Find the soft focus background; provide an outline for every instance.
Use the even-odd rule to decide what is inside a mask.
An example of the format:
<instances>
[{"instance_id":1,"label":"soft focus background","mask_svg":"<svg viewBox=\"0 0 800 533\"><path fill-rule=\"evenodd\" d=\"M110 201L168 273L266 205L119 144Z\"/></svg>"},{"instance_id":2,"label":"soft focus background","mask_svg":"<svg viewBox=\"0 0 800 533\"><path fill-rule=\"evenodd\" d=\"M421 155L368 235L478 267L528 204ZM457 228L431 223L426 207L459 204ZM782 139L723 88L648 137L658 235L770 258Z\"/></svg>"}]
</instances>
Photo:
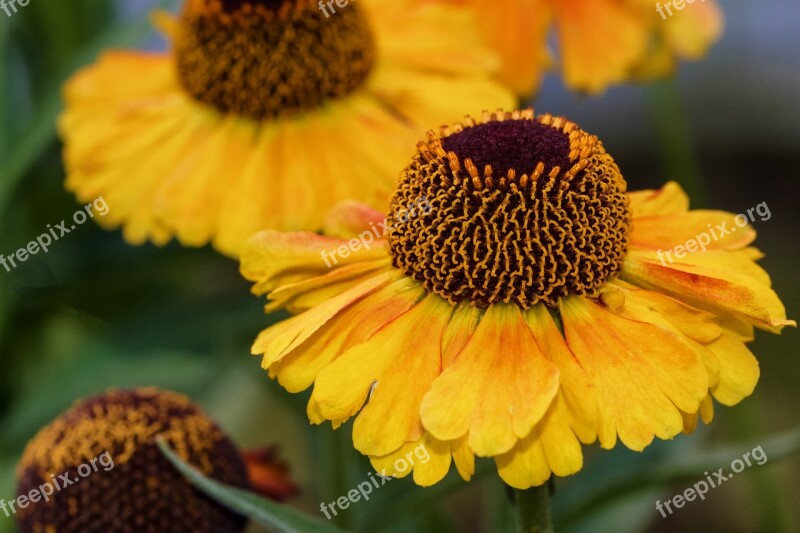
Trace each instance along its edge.
<instances>
[{"instance_id":1,"label":"soft focus background","mask_svg":"<svg viewBox=\"0 0 800 533\"><path fill-rule=\"evenodd\" d=\"M238 275L237 264L206 249L128 247L117 232L105 232L88 222L9 274L0 267L0 498L13 498L14 467L28 438L76 399L113 387L155 385L184 392L199 402L244 449L278 443L303 494L291 503L319 517L319 502L330 502L366 478L369 466L349 444L349 426L333 434L327 427L309 427L305 415L305 395L287 395L260 370L259 360L248 355L250 342L267 323L260 301ZM614 89L602 98L585 98L566 92L557 76L550 76L535 103L537 110L566 115L600 137L621 167L631 189L657 187L671 178L682 182L693 195L694 205L740 212L767 201L772 217L767 221L756 220L757 244L767 255L763 262L792 319L800 318L800 283L797 279L800 181L800 55L800 4L796 0L722 1L728 20L724 37L703 63L683 65L676 81ZM780 337L759 334L752 348L761 361L762 379L754 395L735 408L718 408L715 424L669 443L658 443L642 454L589 450L586 469L573 479L558 480L555 507L558 531L583 532L673 531L800 532L800 458L751 468L664 520L654 504L684 490L694 481L621 492L619 480L646 479L657 466L707 451L730 450L729 460L799 423L798 331L789 329ZM58 87L74 69L91 61L101 47L111 46L158 48L164 44L149 28L146 11L158 3L144 0L77 0L50 2L35 0L10 19L0 12L0 253L8 255L80 208L62 186L64 175L53 124L60 105ZM498 531L509 528L511 510L504 488L488 464L470 485L453 476L431 489L418 489L409 480L391 481L372 500L351 505L339 525L367 530ZM14 531L13 521L0 513L0 532Z\"/></svg>"}]
</instances>

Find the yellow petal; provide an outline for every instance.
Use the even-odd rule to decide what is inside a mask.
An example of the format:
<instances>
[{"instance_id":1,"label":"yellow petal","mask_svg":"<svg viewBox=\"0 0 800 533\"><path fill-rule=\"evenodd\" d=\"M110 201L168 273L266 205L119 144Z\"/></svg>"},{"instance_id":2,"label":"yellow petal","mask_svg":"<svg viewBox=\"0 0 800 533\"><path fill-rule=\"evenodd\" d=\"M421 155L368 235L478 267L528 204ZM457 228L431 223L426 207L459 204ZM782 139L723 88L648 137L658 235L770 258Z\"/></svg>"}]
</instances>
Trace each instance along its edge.
<instances>
[{"instance_id":1,"label":"yellow petal","mask_svg":"<svg viewBox=\"0 0 800 533\"><path fill-rule=\"evenodd\" d=\"M617 436L631 449L639 451L649 444L655 436L669 440L683 429L682 412L696 412L708 389L708 377L701 359L686 341L674 333L651 324L634 321L615 314L581 297L572 297L561 303L564 328L568 346L593 380L599 391L599 438L602 448L613 448Z\"/></svg>"},{"instance_id":2,"label":"yellow petal","mask_svg":"<svg viewBox=\"0 0 800 533\"><path fill-rule=\"evenodd\" d=\"M653 250L661 250L673 254L673 260L680 260L679 254L699 255L707 250L734 250L743 248L752 243L756 236L755 232L750 225L738 226L736 222L738 215L721 211L695 210L686 213L661 216L636 217L630 236L630 245Z\"/></svg>"},{"instance_id":3,"label":"yellow petal","mask_svg":"<svg viewBox=\"0 0 800 533\"><path fill-rule=\"evenodd\" d=\"M312 397L319 405L319 409L327 419L344 419L361 411L354 424L353 433L354 446L364 454L380 456L394 451L405 442L419 438L422 434L419 413L419 408L422 398L441 371L441 341L444 328L452 311L451 303L435 295L430 295L414 307L383 327L367 341L348 350L320 373L316 381Z\"/></svg>"},{"instance_id":4,"label":"yellow petal","mask_svg":"<svg viewBox=\"0 0 800 533\"><path fill-rule=\"evenodd\" d=\"M442 2L420 2L416 0L397 0L390 2L369 0L369 10L377 43L387 63L401 66L421 72L429 72L477 74L490 72L499 66L498 58L482 44L474 14L464 9L446 5Z\"/></svg>"},{"instance_id":5,"label":"yellow petal","mask_svg":"<svg viewBox=\"0 0 800 533\"><path fill-rule=\"evenodd\" d=\"M377 290L345 309L318 329L308 339L278 361L270 368L271 372L278 377L280 384L290 392L299 392L309 387L316 378L321 370L350 348L366 341L379 329L410 309L414 305L423 298L424 292L420 285L409 278L404 277Z\"/></svg>"},{"instance_id":6,"label":"yellow petal","mask_svg":"<svg viewBox=\"0 0 800 533\"><path fill-rule=\"evenodd\" d=\"M688 8L678 12L664 21L664 34L666 42L676 55L690 60L699 60L705 56L710 46L721 38L724 28L724 17L721 9L715 0L704 0L700 2L696 2Z\"/></svg>"},{"instance_id":7,"label":"yellow petal","mask_svg":"<svg viewBox=\"0 0 800 533\"><path fill-rule=\"evenodd\" d=\"M658 216L663 216L684 213L689 210L689 200L688 196L676 182L672 181L664 185L661 189L655 190L645 190L629 192L628 197L631 203L631 209L635 222L639 217Z\"/></svg>"},{"instance_id":8,"label":"yellow petal","mask_svg":"<svg viewBox=\"0 0 800 533\"><path fill-rule=\"evenodd\" d=\"M540 305L526 311L526 318L540 347L560 370L560 389L544 417L527 437L518 442L511 451L496 458L499 474L506 483L515 488L524 489L544 483L554 473L560 476L570 475L580 470L583 463L581 442L589 444L597 438L598 394L589 376L572 353L545 306Z\"/></svg>"},{"instance_id":9,"label":"yellow petal","mask_svg":"<svg viewBox=\"0 0 800 533\"><path fill-rule=\"evenodd\" d=\"M522 490L545 483L552 473L563 477L576 473L582 468L583 460L581 444L570 426L571 415L561 394L557 394L546 416L529 435L518 443L511 451L496 458L499 475L508 485Z\"/></svg>"},{"instance_id":10,"label":"yellow petal","mask_svg":"<svg viewBox=\"0 0 800 533\"><path fill-rule=\"evenodd\" d=\"M390 271L375 276L336 297L309 310L302 314L292 317L261 332L254 343L251 350L252 354L257 355L263 354L262 368L268 368L306 341L332 318L352 304L370 293L391 282L396 273Z\"/></svg>"},{"instance_id":11,"label":"yellow petal","mask_svg":"<svg viewBox=\"0 0 800 533\"><path fill-rule=\"evenodd\" d=\"M530 309L525 313L525 317L538 345L549 359L555 364L559 371L560 391L570 416L569 421L570 426L584 444L593 443L597 437L598 405L598 392L586 370L570 350L561 332L546 307L540 304Z\"/></svg>"},{"instance_id":12,"label":"yellow petal","mask_svg":"<svg viewBox=\"0 0 800 533\"><path fill-rule=\"evenodd\" d=\"M684 335L700 343L708 343L718 338L722 333L722 328L717 322L715 315L692 307L662 294L652 291L635 288L627 288L614 281L610 286L617 286L624 292L625 302L622 313L632 319L651 322L662 325L664 321L668 322ZM654 311L658 316L649 313Z\"/></svg>"},{"instance_id":13,"label":"yellow petal","mask_svg":"<svg viewBox=\"0 0 800 533\"><path fill-rule=\"evenodd\" d=\"M716 341L708 345L708 349L712 352L719 362L719 381L716 387L712 387L712 392L716 400L724 405L731 406L738 403L752 393L758 381L760 374L759 366L757 360L743 342L730 335L725 334Z\"/></svg>"},{"instance_id":14,"label":"yellow petal","mask_svg":"<svg viewBox=\"0 0 800 533\"><path fill-rule=\"evenodd\" d=\"M451 441L452 456L458 472L464 481L470 481L475 472L475 455L469 447L468 442L466 437L463 437L455 441Z\"/></svg>"},{"instance_id":15,"label":"yellow petal","mask_svg":"<svg viewBox=\"0 0 800 533\"><path fill-rule=\"evenodd\" d=\"M248 280L256 283L251 292L258 295L265 294L282 286L304 281L309 278L322 276L330 272L330 267L386 258L385 246L362 248L354 252L350 251L347 241L303 232L286 233L274 231L264 231L253 236L247 243L242 252L240 272ZM337 253L335 258L330 257L341 247L348 248L347 256Z\"/></svg>"},{"instance_id":16,"label":"yellow petal","mask_svg":"<svg viewBox=\"0 0 800 533\"><path fill-rule=\"evenodd\" d=\"M786 320L785 308L774 291L751 276L726 267L725 261L720 261L716 267L698 264L668 263L660 263L655 254L631 250L625 259L621 278L642 287L657 290L696 307L717 312L730 313L763 329L778 332L786 325L796 325L793 321Z\"/></svg>"},{"instance_id":17,"label":"yellow petal","mask_svg":"<svg viewBox=\"0 0 800 533\"><path fill-rule=\"evenodd\" d=\"M383 476L402 478L413 472L413 479L417 485L425 487L433 485L443 479L450 469L451 461L451 448L450 444L438 441L425 432L424 436L413 442L406 443L397 450L387 455L376 457L369 457L373 467Z\"/></svg>"},{"instance_id":18,"label":"yellow petal","mask_svg":"<svg viewBox=\"0 0 800 533\"><path fill-rule=\"evenodd\" d=\"M490 306L464 349L435 382L426 396L421 409L423 424L439 440L456 440L469 433L469 446L478 456L491 456L508 451L517 440L527 435L535 424L543 415L556 393L558 386L558 370L546 358L537 345L517 306L500 304Z\"/></svg>"},{"instance_id":19,"label":"yellow petal","mask_svg":"<svg viewBox=\"0 0 800 533\"><path fill-rule=\"evenodd\" d=\"M562 58L565 83L572 88L593 93L601 92L611 85L625 80L633 66L645 56L649 27L644 17L635 10L630 9L621 2L610 0L560 0L554 4Z\"/></svg>"},{"instance_id":20,"label":"yellow petal","mask_svg":"<svg viewBox=\"0 0 800 533\"><path fill-rule=\"evenodd\" d=\"M456 357L464 348L477 327L482 313L478 308L470 304L466 304L457 308L454 312L449 323L446 328L442 343L443 363L443 368L449 367Z\"/></svg>"},{"instance_id":21,"label":"yellow petal","mask_svg":"<svg viewBox=\"0 0 800 533\"><path fill-rule=\"evenodd\" d=\"M270 302L266 307L267 313L284 307L295 314L312 308L325 302L349 289L354 287L381 271L391 270L391 259L387 254L383 259L379 259L349 264L340 268L333 269L326 274L283 286L269 293Z\"/></svg>"},{"instance_id":22,"label":"yellow petal","mask_svg":"<svg viewBox=\"0 0 800 533\"><path fill-rule=\"evenodd\" d=\"M381 223L385 222L385 214L361 203L350 200L336 205L326 216L324 224L324 234L330 236L349 240L364 232L372 233L377 238L383 238L385 233L381 229Z\"/></svg>"},{"instance_id":23,"label":"yellow petal","mask_svg":"<svg viewBox=\"0 0 800 533\"><path fill-rule=\"evenodd\" d=\"M391 108L414 123L433 125L451 124L463 118L465 114L477 115L484 109L511 109L517 107L517 101L512 92L493 80L475 77L463 78L427 73L419 73L387 66L375 72L372 90L384 105ZM414 154L409 151L408 160Z\"/></svg>"},{"instance_id":24,"label":"yellow petal","mask_svg":"<svg viewBox=\"0 0 800 533\"><path fill-rule=\"evenodd\" d=\"M700 418L701 418L705 424L710 424L713 418L713 401L710 393L703 401L700 406L700 410L696 413L682 413L684 424L684 433L689 434L693 433Z\"/></svg>"}]
</instances>

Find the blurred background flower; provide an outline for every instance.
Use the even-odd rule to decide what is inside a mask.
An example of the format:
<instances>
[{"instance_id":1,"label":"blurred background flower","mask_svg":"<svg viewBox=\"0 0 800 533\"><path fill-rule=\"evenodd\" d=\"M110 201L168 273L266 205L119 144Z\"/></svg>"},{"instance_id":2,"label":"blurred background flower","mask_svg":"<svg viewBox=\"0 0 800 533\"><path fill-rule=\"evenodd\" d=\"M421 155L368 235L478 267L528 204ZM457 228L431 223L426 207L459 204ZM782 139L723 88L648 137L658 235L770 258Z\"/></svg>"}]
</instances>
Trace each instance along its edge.
<instances>
[{"instance_id":1,"label":"blurred background flower","mask_svg":"<svg viewBox=\"0 0 800 533\"><path fill-rule=\"evenodd\" d=\"M28 443L17 470L17 497L31 495L29 505L21 504L15 516L21 531L26 533L112 531L196 531L200 533L235 533L243 530L246 520L203 494L173 469L157 447L156 438L162 438L181 458L211 477L240 488L250 487L244 462L235 446L207 416L182 395L151 388L134 390L112 391L80 401L45 427Z\"/></svg>"},{"instance_id":2,"label":"blurred background flower","mask_svg":"<svg viewBox=\"0 0 800 533\"><path fill-rule=\"evenodd\" d=\"M245 449L278 443L303 494L291 504L319 515L319 503L336 499L365 478L371 466L350 447L349 428L336 432L306 424L304 395L286 395L275 382L265 383L257 358L248 357L253 332L264 327L263 308L239 274L237 264L206 249L127 247L119 232L105 232L87 223L58 242L47 255L36 255L11 273L0 268L0 499L14 496L14 469L25 445L37 431L78 399L115 387L154 385L186 393L217 421L224 432ZM546 75L534 106L541 112L566 115L603 140L632 189L656 188L672 178L681 182L692 198L693 206L741 212L765 200L773 213L770 220L754 223L765 258L761 262L784 300L789 318L800 316L800 284L797 280L800 182L794 176L800 162L800 114L795 96L800 92L800 38L796 29L800 6L793 0L764 2L722 1L726 32L701 63L679 64L676 81L610 88L603 96L587 98L566 89L559 75ZM718 411L715 424L641 455L618 450L597 454L591 448L579 479L560 482L554 508L559 531L795 531L800 528L799 462L797 458L750 469L664 520L653 503L684 489L686 482L663 488L639 481L638 491L608 490L671 461L692 458L699 450L734 445L728 461L771 435L798 424L798 332L789 329L780 337L759 335L751 348L760 355L761 379L756 393L734 409ZM62 84L77 68L91 64L104 47L164 49L164 40L151 30L146 11L156 5L173 9L175 4L142 0L75 0L61 3L32 2L13 17L0 16L0 252L7 256L77 209L74 198L62 188L65 174L55 133ZM467 486L451 475L433 489L414 489L411 480L396 480L334 518L339 524L373 530L494 531L508 527L512 509L500 483L477 464L476 481ZM0 514L0 532L13 531L14 522Z\"/></svg>"},{"instance_id":3,"label":"blurred background flower","mask_svg":"<svg viewBox=\"0 0 800 533\"><path fill-rule=\"evenodd\" d=\"M501 55L504 64L499 78L524 98L539 89L546 70L553 70L563 77L565 84L573 90L595 94L601 93L613 85L633 80L654 78L672 74L680 60L699 60L705 56L710 46L721 37L724 23L722 11L715 0L690 1L680 0L674 8L672 0L661 2L646 0L596 0L591 2L580 0L446 0L453 4L469 6L480 16L482 34L486 43Z\"/></svg>"},{"instance_id":4,"label":"blurred background flower","mask_svg":"<svg viewBox=\"0 0 800 533\"><path fill-rule=\"evenodd\" d=\"M397 0L392 2L362 1L323 16L314 0L284 0L263 5L212 0L187 0L176 17L161 11L153 18L170 41L168 53L106 50L97 62L75 74L64 87L65 111L59 118L59 131L65 143L66 186L83 203L101 195L116 208L99 222L108 229L122 227L125 239L132 245L150 241L162 246L175 236L185 246L204 246L210 242L221 252L235 257L244 239L261 229L317 230L325 213L335 204L352 197L377 206L382 203L416 139L430 127L466 110L512 106L513 96L491 77L498 61L475 35L477 27L465 9Z\"/></svg>"}]
</instances>

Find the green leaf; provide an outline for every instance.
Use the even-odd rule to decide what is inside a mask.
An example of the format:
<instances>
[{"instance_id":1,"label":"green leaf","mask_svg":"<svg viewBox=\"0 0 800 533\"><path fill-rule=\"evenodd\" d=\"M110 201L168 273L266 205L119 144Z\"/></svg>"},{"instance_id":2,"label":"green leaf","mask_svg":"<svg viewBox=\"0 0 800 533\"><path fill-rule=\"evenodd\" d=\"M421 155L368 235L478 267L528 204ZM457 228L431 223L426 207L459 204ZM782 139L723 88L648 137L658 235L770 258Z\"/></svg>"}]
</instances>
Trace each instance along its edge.
<instances>
[{"instance_id":1,"label":"green leaf","mask_svg":"<svg viewBox=\"0 0 800 533\"><path fill-rule=\"evenodd\" d=\"M300 512L290 507L267 500L247 491L225 485L204 475L193 467L187 464L171 450L165 441L159 438L157 443L162 452L183 475L196 487L214 500L239 513L261 524L280 532L292 533L297 532L341 533L344 531Z\"/></svg>"}]
</instances>

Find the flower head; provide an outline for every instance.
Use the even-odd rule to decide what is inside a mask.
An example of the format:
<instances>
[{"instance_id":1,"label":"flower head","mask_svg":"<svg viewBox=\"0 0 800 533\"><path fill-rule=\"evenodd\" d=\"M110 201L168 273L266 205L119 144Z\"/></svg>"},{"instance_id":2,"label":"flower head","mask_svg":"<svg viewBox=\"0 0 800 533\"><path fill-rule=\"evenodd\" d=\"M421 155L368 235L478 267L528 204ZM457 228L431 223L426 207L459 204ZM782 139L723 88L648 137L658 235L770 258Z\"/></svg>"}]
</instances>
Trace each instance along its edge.
<instances>
[{"instance_id":1,"label":"flower head","mask_svg":"<svg viewBox=\"0 0 800 533\"><path fill-rule=\"evenodd\" d=\"M235 447L213 422L184 396L155 389L141 389L128 391L112 391L80 402L41 430L28 444L17 470L18 495L26 495L49 483L49 501L39 501L19 510L16 516L21 532L55 531L63 532L102 531L162 531L235 532L244 530L245 519L209 499L191 486L160 452L155 442L156 436L162 436L181 457L206 474L228 484L240 487L248 486L244 463Z\"/></svg>"},{"instance_id":2,"label":"flower head","mask_svg":"<svg viewBox=\"0 0 800 533\"><path fill-rule=\"evenodd\" d=\"M106 52L97 63L76 74L65 87L66 108L60 120L68 175L65 185L83 202L101 195L115 208L100 223L109 227L123 226L125 240L136 245L148 240L161 245L176 236L184 245L201 246L211 241L221 252L236 256L244 240L260 229L319 230L325 213L335 204L350 197L375 206L384 204L400 168L410 155L407 150L425 130L422 124L443 123L460 115L462 109L511 105L513 95L490 78L498 62L480 43L469 11L459 7L421 4L410 0L360 0L331 10L310 0L187 0L177 19L161 13L156 21L171 38L172 46L168 53Z\"/></svg>"},{"instance_id":3,"label":"flower head","mask_svg":"<svg viewBox=\"0 0 800 533\"><path fill-rule=\"evenodd\" d=\"M453 462L464 479L473 475L475 456L494 458L501 478L518 489L540 484L552 475L571 475L582 468L582 442L613 448L618 440L633 450L643 450L655 437L666 439L693 429L700 415L707 423L713 414L712 397L724 405L734 405L752 392L759 375L757 362L744 344L753 337L753 326L774 332L790 324L766 274L754 262L761 254L749 246L756 235L749 225L707 244L707 250L667 264L658 255L715 224L732 224L733 214L717 211L689 211L685 193L672 182L659 191L629 192L619 170L598 139L568 120L526 111L488 115L429 135L403 173L387 217L366 207L345 206L334 211L328 221L328 236L300 233L263 232L251 239L242 256L242 274L256 283L253 290L270 298L269 310L286 307L298 315L261 332L253 347L264 368L292 393L314 386L307 413L313 422L331 421L335 428L354 416L353 445L389 474L407 475L394 469L397 459L421 444L428 448L432 460L414 465L415 482L427 486L443 478ZM429 210L409 211L418 196L426 197ZM390 226L382 239L365 238L384 226ZM336 263L320 258L338 249Z\"/></svg>"},{"instance_id":4,"label":"flower head","mask_svg":"<svg viewBox=\"0 0 800 533\"><path fill-rule=\"evenodd\" d=\"M672 1L622 0L446 0L451 4L470 6L480 15L482 35L487 43L503 57L502 81L523 96L528 96L540 86L544 72L556 63L566 85L575 90L593 93L602 92L610 86L637 78L659 76L674 70L677 59L698 60L705 56L709 47L719 39L723 30L723 14L716 0L681 4L681 10ZM557 37L557 58L555 62L548 47L547 36L554 30Z\"/></svg>"}]
</instances>

